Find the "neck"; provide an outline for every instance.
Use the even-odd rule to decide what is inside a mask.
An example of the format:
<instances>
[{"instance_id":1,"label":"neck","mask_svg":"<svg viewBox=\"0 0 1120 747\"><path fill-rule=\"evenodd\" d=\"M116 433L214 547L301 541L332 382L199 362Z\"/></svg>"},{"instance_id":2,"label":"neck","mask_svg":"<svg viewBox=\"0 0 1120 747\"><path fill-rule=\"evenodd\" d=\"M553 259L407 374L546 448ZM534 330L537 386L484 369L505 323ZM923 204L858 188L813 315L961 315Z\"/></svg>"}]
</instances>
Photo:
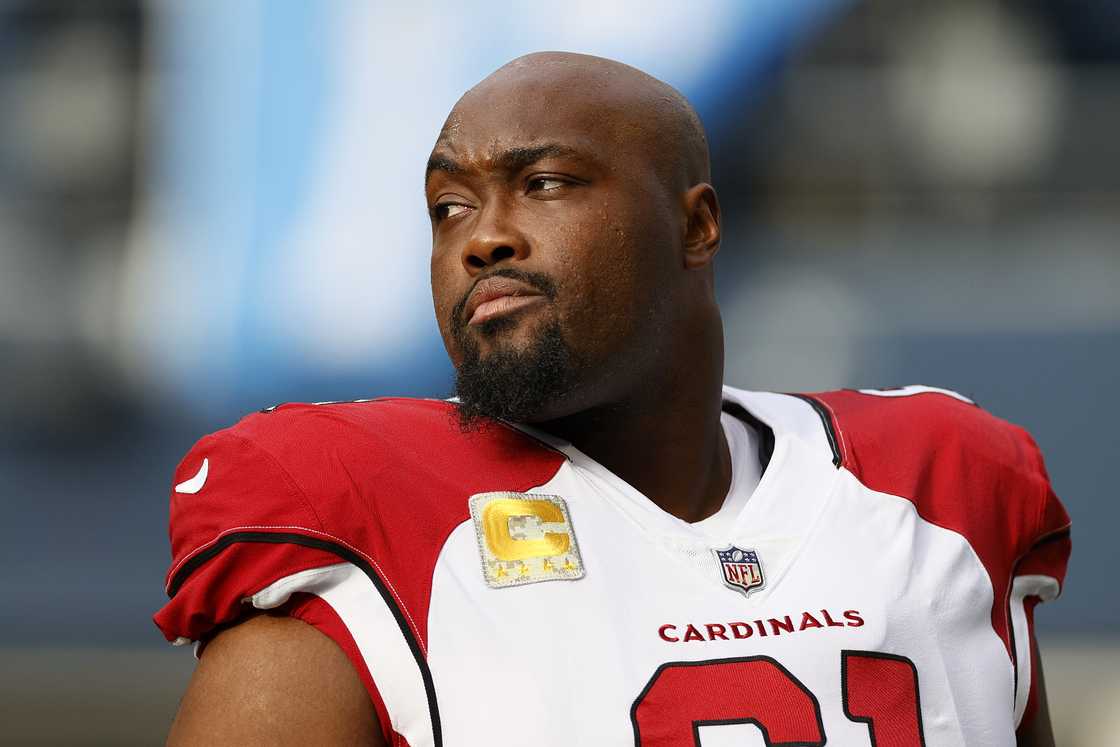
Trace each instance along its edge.
<instances>
[{"instance_id":1,"label":"neck","mask_svg":"<svg viewBox=\"0 0 1120 747\"><path fill-rule=\"evenodd\" d=\"M687 368L666 366L654 368L664 374L636 377L639 383L630 394L574 414L541 423L543 429L573 444L669 513L693 523L714 514L722 506L731 482L730 454L720 421L722 398L722 336L717 327L715 340L704 340L706 351L683 351L669 360L688 361Z\"/></svg>"}]
</instances>

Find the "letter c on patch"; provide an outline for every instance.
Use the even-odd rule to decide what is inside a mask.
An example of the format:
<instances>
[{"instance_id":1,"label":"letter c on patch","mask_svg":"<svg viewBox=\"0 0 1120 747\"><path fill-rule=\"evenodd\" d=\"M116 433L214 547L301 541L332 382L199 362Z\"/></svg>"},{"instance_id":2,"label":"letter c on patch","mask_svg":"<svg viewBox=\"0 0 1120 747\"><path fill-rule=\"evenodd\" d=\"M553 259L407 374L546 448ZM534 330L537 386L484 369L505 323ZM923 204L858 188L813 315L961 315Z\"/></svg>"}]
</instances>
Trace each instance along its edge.
<instances>
[{"instance_id":1,"label":"letter c on patch","mask_svg":"<svg viewBox=\"0 0 1120 747\"><path fill-rule=\"evenodd\" d=\"M562 511L553 503L546 500L500 499L487 503L482 512L482 523L487 543L494 556L503 561L513 561L561 555L569 551L570 539L567 534L556 532L546 532L539 539L516 539L510 534L509 520L514 517L525 516L534 517L543 523L563 524L565 520Z\"/></svg>"}]
</instances>

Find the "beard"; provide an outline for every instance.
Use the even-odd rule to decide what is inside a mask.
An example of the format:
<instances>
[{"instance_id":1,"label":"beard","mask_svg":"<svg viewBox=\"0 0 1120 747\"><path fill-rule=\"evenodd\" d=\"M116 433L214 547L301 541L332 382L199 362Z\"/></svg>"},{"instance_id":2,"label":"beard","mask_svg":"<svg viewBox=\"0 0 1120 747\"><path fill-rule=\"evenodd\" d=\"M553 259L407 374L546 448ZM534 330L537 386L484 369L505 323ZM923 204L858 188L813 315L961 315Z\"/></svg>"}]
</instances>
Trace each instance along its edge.
<instances>
[{"instance_id":1,"label":"beard","mask_svg":"<svg viewBox=\"0 0 1120 747\"><path fill-rule=\"evenodd\" d=\"M455 387L459 402L457 410L460 426L464 431L478 430L487 418L518 422L533 422L540 419L540 414L569 393L577 380L579 367L574 353L564 338L559 324L553 320L543 327L539 336L526 348L517 350L497 348L482 359L477 341L464 336L459 343L464 356L457 370ZM493 322L501 328L511 320L499 319ZM486 329L482 331L492 334L499 330Z\"/></svg>"},{"instance_id":2,"label":"beard","mask_svg":"<svg viewBox=\"0 0 1120 747\"><path fill-rule=\"evenodd\" d=\"M496 346L483 358L477 339L467 331L467 324L463 317L466 297L456 307L451 316L453 334L461 354L461 361L456 372L455 392L459 399L457 411L460 427L465 431L478 430L489 418L517 422L532 422L540 420L540 414L569 393L579 378L580 364L574 351L565 339L559 322L554 319L543 325L535 339L526 347L519 349ZM533 285L552 301L556 296L556 287L548 277L538 273L528 273L510 268L502 268L491 274L511 277ZM477 332L492 339L519 323L515 319L500 317L478 325Z\"/></svg>"}]
</instances>

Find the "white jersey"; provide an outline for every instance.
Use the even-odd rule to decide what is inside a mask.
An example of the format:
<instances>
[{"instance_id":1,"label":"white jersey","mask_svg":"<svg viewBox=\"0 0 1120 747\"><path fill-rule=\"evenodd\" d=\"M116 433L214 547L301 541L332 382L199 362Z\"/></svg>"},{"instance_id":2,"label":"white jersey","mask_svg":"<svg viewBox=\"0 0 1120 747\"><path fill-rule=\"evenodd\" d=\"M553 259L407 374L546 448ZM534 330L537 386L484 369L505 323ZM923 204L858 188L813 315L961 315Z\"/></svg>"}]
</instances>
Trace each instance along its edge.
<instances>
[{"instance_id":1,"label":"white jersey","mask_svg":"<svg viewBox=\"0 0 1120 747\"><path fill-rule=\"evenodd\" d=\"M1030 437L950 391L919 389L787 395L725 389L725 411L750 425L751 439L732 439L735 468L751 486L750 471L764 468L756 487L728 504L735 514L692 525L669 514L581 451L534 431L494 423L479 433L461 434L448 403L416 400L281 406L200 440L179 466L172 498L171 601L155 618L169 640L200 640L251 606L284 609L329 634L346 651L371 695L389 745L631 745L650 747L749 745L1010 745L1034 707L1031 649L1034 604L1058 595L1069 550L1068 517L1051 490L1040 457Z\"/></svg>"}]
</instances>

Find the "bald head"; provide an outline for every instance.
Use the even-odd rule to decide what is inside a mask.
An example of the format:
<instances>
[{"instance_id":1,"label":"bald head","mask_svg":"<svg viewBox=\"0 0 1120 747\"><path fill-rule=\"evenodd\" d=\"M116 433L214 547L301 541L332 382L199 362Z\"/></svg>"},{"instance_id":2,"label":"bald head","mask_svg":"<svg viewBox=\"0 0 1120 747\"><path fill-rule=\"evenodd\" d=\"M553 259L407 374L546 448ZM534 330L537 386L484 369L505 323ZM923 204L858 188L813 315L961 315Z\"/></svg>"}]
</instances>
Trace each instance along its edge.
<instances>
[{"instance_id":1,"label":"bald head","mask_svg":"<svg viewBox=\"0 0 1120 747\"><path fill-rule=\"evenodd\" d=\"M481 109L492 111L512 102L532 120L534 114L545 115L535 121L548 121L549 116L581 116L589 130L620 145L640 146L645 156L672 188L683 190L697 183L711 181L707 139L700 119L685 97L673 87L635 68L613 60L587 55L563 52L540 52L519 57L501 67L463 95L450 114L439 139L450 137ZM521 136L531 136L539 133L522 132Z\"/></svg>"},{"instance_id":2,"label":"bald head","mask_svg":"<svg viewBox=\"0 0 1120 747\"><path fill-rule=\"evenodd\" d=\"M707 143L697 115L679 92L643 72L617 62L584 55L549 52L520 57L497 70L465 94L451 112L430 155L425 190L433 229L432 294L444 341L459 373L460 410L531 422L561 418L646 392L652 376L693 377L696 361L705 361L718 395L723 345L711 263L720 243L719 204L710 183Z\"/></svg>"}]
</instances>

